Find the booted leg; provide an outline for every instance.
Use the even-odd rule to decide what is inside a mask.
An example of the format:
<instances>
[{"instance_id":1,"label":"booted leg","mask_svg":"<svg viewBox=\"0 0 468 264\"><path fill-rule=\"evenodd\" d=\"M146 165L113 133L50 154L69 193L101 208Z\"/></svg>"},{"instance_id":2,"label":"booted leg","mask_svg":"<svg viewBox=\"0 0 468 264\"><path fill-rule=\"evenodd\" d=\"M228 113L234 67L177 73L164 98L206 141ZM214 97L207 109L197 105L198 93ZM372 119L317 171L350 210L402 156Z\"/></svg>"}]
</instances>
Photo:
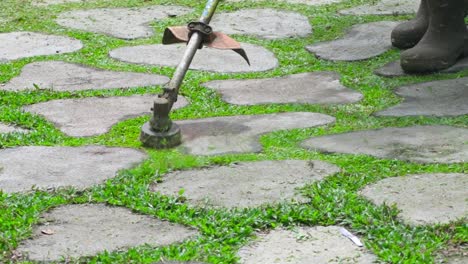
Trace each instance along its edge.
<instances>
[{"instance_id":1,"label":"booted leg","mask_svg":"<svg viewBox=\"0 0 468 264\"><path fill-rule=\"evenodd\" d=\"M416 16L414 19L408 21L398 25L392 32L391 37L392 44L393 46L401 49L405 49L413 47L419 42L427 30L429 22L429 11L427 5L427 0L421 0Z\"/></svg>"},{"instance_id":2,"label":"booted leg","mask_svg":"<svg viewBox=\"0 0 468 264\"><path fill-rule=\"evenodd\" d=\"M430 19L428 29L418 44L413 48L405 51L401 53L401 65L404 70L408 72L429 72L441 70L452 66L462 54L464 49L464 37L466 33L466 27L464 22L465 8L465 4L466 0L427 0Z\"/></svg>"}]
</instances>

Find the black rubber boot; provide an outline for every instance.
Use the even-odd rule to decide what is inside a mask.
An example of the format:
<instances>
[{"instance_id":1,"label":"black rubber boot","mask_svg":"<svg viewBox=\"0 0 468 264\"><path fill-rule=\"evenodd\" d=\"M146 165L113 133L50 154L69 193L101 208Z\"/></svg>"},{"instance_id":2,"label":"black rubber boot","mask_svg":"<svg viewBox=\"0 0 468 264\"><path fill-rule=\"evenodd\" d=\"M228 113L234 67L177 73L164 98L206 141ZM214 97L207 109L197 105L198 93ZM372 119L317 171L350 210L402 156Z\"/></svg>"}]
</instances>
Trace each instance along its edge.
<instances>
[{"instance_id":1,"label":"black rubber boot","mask_svg":"<svg viewBox=\"0 0 468 264\"><path fill-rule=\"evenodd\" d=\"M421 0L417 13L415 18L404 23L400 24L392 31L391 36L392 46L402 49L406 49L414 47L421 39L424 35L427 30L429 23L429 12L427 4L427 0Z\"/></svg>"},{"instance_id":2,"label":"black rubber boot","mask_svg":"<svg viewBox=\"0 0 468 264\"><path fill-rule=\"evenodd\" d=\"M428 29L418 44L414 47L401 53L401 66L405 71L418 73L438 71L452 66L456 61L464 52L464 37L467 30L464 22L465 8L465 4L466 0L427 0L427 4L430 18Z\"/></svg>"}]
</instances>

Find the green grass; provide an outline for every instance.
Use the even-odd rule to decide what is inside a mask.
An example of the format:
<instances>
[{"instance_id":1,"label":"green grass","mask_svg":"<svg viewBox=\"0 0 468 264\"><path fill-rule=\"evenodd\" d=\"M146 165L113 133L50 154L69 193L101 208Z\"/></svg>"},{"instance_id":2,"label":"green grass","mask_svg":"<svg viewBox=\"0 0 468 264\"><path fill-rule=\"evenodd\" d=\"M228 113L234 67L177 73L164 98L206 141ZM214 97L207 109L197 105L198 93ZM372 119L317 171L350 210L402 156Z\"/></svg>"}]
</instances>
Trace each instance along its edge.
<instances>
[{"instance_id":1,"label":"green grass","mask_svg":"<svg viewBox=\"0 0 468 264\"><path fill-rule=\"evenodd\" d=\"M331 62L317 59L304 49L306 45L340 37L351 25L382 20L404 20L409 16L339 16L335 11L365 3L371 0L345 0L341 3L319 7L271 1L230 3L222 2L217 12L263 7L295 11L307 16L313 26L314 32L310 37L281 40L262 40L247 36L233 36L240 41L261 45L275 53L281 66L268 72L237 74L224 74L192 71L188 73L181 92L192 103L189 107L175 111L173 115L174 120L218 116L304 111L323 113L336 117L336 123L325 127L274 132L263 136L261 140L264 150L260 153L206 157L185 155L176 150L148 151L150 158L132 170L121 171L117 177L98 186L82 191L65 188L50 192L34 191L24 194L8 194L0 192L0 264L13 261L15 249L21 241L30 237L34 226L42 213L58 206L77 203L103 203L130 208L135 211L197 228L201 236L180 244L156 248L144 245L120 252L105 252L93 257L79 259L74 262L97 263L151 263L161 259L205 261L209 263L235 263L237 250L252 239L255 231L270 229L280 226L309 225L340 225L345 226L362 237L367 247L385 263L433 263L440 251L461 251L468 244L468 227L466 221L442 225L416 227L407 225L398 218L398 210L391 206L376 206L356 194L361 188L380 179L418 173L453 172L468 173L468 164L421 164L356 155L323 154L302 149L298 145L302 140L315 136L386 127L401 127L415 125L448 125L468 128L468 116L450 117L374 117L373 113L397 104L401 100L391 92L400 85L426 81L458 78L468 76L467 71L458 74L405 77L389 79L374 75L372 70L398 58L400 52L395 49L375 58L360 62ZM4 83L19 74L23 66L34 61L59 60L79 63L103 69L172 75L174 68L136 65L116 61L107 56L110 50L120 47L161 42L162 30L168 25L182 25L197 18L206 1L179 0L98 0L83 4L73 3L39 8L31 6L29 0L1 0L0 5L0 32L33 31L72 37L83 41L84 48L74 53L28 58L0 64L0 83ZM284 159L310 159L327 161L340 167L342 172L317 183L305 187L302 191L312 202L305 204L286 203L254 209L234 210L190 207L179 200L150 192L147 187L167 171L243 161ZM45 119L22 111L22 106L56 99L157 93L161 87L139 87L130 89L74 92L55 92L47 90L16 92L0 91L0 121L33 130L28 134L0 134L0 148L28 145L78 146L93 144L142 148L138 136L142 124L148 120L148 116L131 119L115 125L109 133L91 138L73 138L66 136ZM236 106L227 104L214 92L201 87L201 83L212 80L263 78L304 72L325 70L339 72L343 84L364 94L364 100L355 104L326 106L292 104L252 106ZM129 41L62 27L53 21L62 12L76 9L104 7L135 7L155 4L181 5L195 8L194 13L152 24L157 33L151 38Z\"/></svg>"}]
</instances>

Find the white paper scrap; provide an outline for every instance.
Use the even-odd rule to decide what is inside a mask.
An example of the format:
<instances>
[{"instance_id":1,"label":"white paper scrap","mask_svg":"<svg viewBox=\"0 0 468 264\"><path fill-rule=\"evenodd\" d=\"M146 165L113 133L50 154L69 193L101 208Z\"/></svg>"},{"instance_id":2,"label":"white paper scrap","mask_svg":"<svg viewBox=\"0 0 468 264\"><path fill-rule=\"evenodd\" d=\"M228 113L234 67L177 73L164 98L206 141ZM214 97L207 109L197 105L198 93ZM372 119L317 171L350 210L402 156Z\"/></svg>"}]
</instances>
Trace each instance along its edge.
<instances>
[{"instance_id":1,"label":"white paper scrap","mask_svg":"<svg viewBox=\"0 0 468 264\"><path fill-rule=\"evenodd\" d=\"M345 228L341 228L340 230L341 234L349 239L358 246L361 247L363 247L363 244L358 237L357 237L351 233L346 229Z\"/></svg>"}]
</instances>

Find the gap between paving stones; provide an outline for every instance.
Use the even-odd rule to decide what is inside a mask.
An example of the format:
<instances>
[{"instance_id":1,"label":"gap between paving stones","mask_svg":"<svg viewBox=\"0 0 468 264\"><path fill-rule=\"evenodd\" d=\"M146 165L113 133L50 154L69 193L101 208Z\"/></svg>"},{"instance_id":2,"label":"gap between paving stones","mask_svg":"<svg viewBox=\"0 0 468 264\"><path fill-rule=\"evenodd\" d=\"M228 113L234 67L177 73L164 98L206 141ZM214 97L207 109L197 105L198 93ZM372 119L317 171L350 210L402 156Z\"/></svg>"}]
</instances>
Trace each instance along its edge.
<instances>
[{"instance_id":1,"label":"gap between paving stones","mask_svg":"<svg viewBox=\"0 0 468 264\"><path fill-rule=\"evenodd\" d=\"M312 28L309 23L308 18L298 13L287 11L282 11L271 9L243 9L238 11L227 13L223 13L215 14L210 24L215 30L228 34L253 35L260 38L271 39L275 39L301 37L305 37L312 33Z\"/></svg>"},{"instance_id":2,"label":"gap between paving stones","mask_svg":"<svg viewBox=\"0 0 468 264\"><path fill-rule=\"evenodd\" d=\"M402 103L385 110L376 113L377 116L457 116L468 114L468 105L467 101L468 95L468 77L448 80L428 82L405 86L401 87L396 90L396 94L404 98Z\"/></svg>"},{"instance_id":3,"label":"gap between paving stones","mask_svg":"<svg viewBox=\"0 0 468 264\"><path fill-rule=\"evenodd\" d=\"M174 243L179 243L198 234L196 230L179 225L159 220L154 217L132 213L129 209L123 208L106 206L102 204L95 204L91 205L67 205L56 208L42 216L46 223L34 227L32 239L23 241L17 250L27 256L30 261L59 261L63 255L66 258L75 258L95 255L101 252L119 250L146 244L153 246L164 246ZM44 234L43 230L49 231L50 235Z\"/></svg>"},{"instance_id":4,"label":"gap between paving stones","mask_svg":"<svg viewBox=\"0 0 468 264\"><path fill-rule=\"evenodd\" d=\"M332 135L311 138L303 142L302 146L307 149L329 153L360 154L375 156L379 158L396 159L414 162L427 163L460 163L467 162L468 158L468 129L448 126L413 126L400 128L390 127L373 130L368 130Z\"/></svg>"},{"instance_id":5,"label":"gap between paving stones","mask_svg":"<svg viewBox=\"0 0 468 264\"><path fill-rule=\"evenodd\" d=\"M95 89L112 89L161 85L169 82L169 78L161 75L126 72L109 71L61 61L45 61L31 63L24 66L19 76L15 77L5 84L0 86L0 90L14 91L33 90L38 88L43 89L51 89L55 91L77 91Z\"/></svg>"},{"instance_id":6,"label":"gap between paving stones","mask_svg":"<svg viewBox=\"0 0 468 264\"><path fill-rule=\"evenodd\" d=\"M381 21L364 24L355 25L350 28L342 38L335 40L323 42L307 46L306 49L320 59L335 61L355 61L368 59L382 54L392 48L392 46L390 38L391 32L398 23L399 22L387 21Z\"/></svg>"},{"instance_id":7,"label":"gap between paving stones","mask_svg":"<svg viewBox=\"0 0 468 264\"><path fill-rule=\"evenodd\" d=\"M236 73L266 71L278 67L278 61L272 52L260 46L245 43L241 43L242 49L243 47L250 58L250 67L241 56L233 51L225 50L221 50L210 48L204 48L198 51L189 69L226 73ZM118 48L113 50L109 53L112 58L122 61L132 63L159 66L163 66L176 67L179 63L187 46L183 44L164 45L162 44L156 44L154 45L148 45Z\"/></svg>"},{"instance_id":8,"label":"gap between paving stones","mask_svg":"<svg viewBox=\"0 0 468 264\"><path fill-rule=\"evenodd\" d=\"M401 211L400 215L404 221L414 225L441 224L446 224L455 220L468 217L467 192L466 186L468 186L468 174L429 174L409 175L401 177L386 178L374 184L367 186L359 193L379 205L385 204L389 205L396 204Z\"/></svg>"},{"instance_id":9,"label":"gap between paving stones","mask_svg":"<svg viewBox=\"0 0 468 264\"><path fill-rule=\"evenodd\" d=\"M132 95L134 96L100 98L94 97L79 99L67 99L55 100L31 105L23 107L24 110L31 113L40 115L52 123L65 134L69 136L80 137L84 137L95 136L109 132L112 126L124 120L144 115L152 114L151 108L157 95ZM179 96L178 100L174 106L174 110L187 106L188 102L183 96Z\"/></svg>"},{"instance_id":10,"label":"gap between paving stones","mask_svg":"<svg viewBox=\"0 0 468 264\"><path fill-rule=\"evenodd\" d=\"M172 172L164 176L161 183L152 184L151 190L166 195L177 197L183 189L183 195L189 204L203 207L208 206L234 208L245 208L291 201L302 202L308 200L299 194L297 189L339 172L340 170L337 166L321 161L288 160L270 161L242 162L225 166L213 167L191 170Z\"/></svg>"},{"instance_id":11,"label":"gap between paving stones","mask_svg":"<svg viewBox=\"0 0 468 264\"><path fill-rule=\"evenodd\" d=\"M360 93L347 88L340 83L339 74L332 72L313 72L290 75L276 78L243 80L231 80L211 81L203 84L204 87L215 90L222 95L223 100L231 104L242 105L249 105L279 103L327 104L337 104L354 103L360 101L364 95Z\"/></svg>"},{"instance_id":12,"label":"gap between paving stones","mask_svg":"<svg viewBox=\"0 0 468 264\"><path fill-rule=\"evenodd\" d=\"M53 189L60 187L71 187L79 189L84 189L103 182L108 179L115 177L118 170L130 168L147 158L146 154L135 149L97 146L73 147L51 147L32 146L28 147L18 147L14 148L0 149L0 190L7 193L30 191L34 187L42 190Z\"/></svg>"},{"instance_id":13,"label":"gap between paving stones","mask_svg":"<svg viewBox=\"0 0 468 264\"><path fill-rule=\"evenodd\" d=\"M177 6L167 6L159 5L137 8L107 8L83 10L76 10L67 12L60 14L56 21L59 25L75 29L104 34L118 38L125 39L129 39L145 38L153 36L154 32L153 28L149 26L149 23L155 21L187 14L193 11L192 8Z\"/></svg>"},{"instance_id":14,"label":"gap between paving stones","mask_svg":"<svg viewBox=\"0 0 468 264\"><path fill-rule=\"evenodd\" d=\"M270 132L281 130L307 128L331 124L335 122L335 118L327 115L307 112L293 112L291 113L283 113L259 115L251 115L207 118L203 119L187 120L177 121L182 133L182 144L180 148L182 151L192 155L215 155L239 153L260 152L262 147L258 140L261 135Z\"/></svg>"},{"instance_id":15,"label":"gap between paving stones","mask_svg":"<svg viewBox=\"0 0 468 264\"><path fill-rule=\"evenodd\" d=\"M32 32L11 32L9 33L0 33L0 42L3 46L0 52L0 63L3 61L9 61L24 58L45 55L51 55L74 52L80 50L83 46L81 41L71 38L63 36L50 35Z\"/></svg>"},{"instance_id":16,"label":"gap between paving stones","mask_svg":"<svg viewBox=\"0 0 468 264\"><path fill-rule=\"evenodd\" d=\"M292 230L279 229L270 231L267 233L258 234L258 239L252 242L239 250L240 264L256 264L263 263L288 264L292 263L299 264L326 263L332 263L355 264L353 263L366 264L375 263L377 258L366 250L357 246L348 239L340 234L340 227L336 226L318 226L314 227L297 227Z\"/></svg>"}]
</instances>

